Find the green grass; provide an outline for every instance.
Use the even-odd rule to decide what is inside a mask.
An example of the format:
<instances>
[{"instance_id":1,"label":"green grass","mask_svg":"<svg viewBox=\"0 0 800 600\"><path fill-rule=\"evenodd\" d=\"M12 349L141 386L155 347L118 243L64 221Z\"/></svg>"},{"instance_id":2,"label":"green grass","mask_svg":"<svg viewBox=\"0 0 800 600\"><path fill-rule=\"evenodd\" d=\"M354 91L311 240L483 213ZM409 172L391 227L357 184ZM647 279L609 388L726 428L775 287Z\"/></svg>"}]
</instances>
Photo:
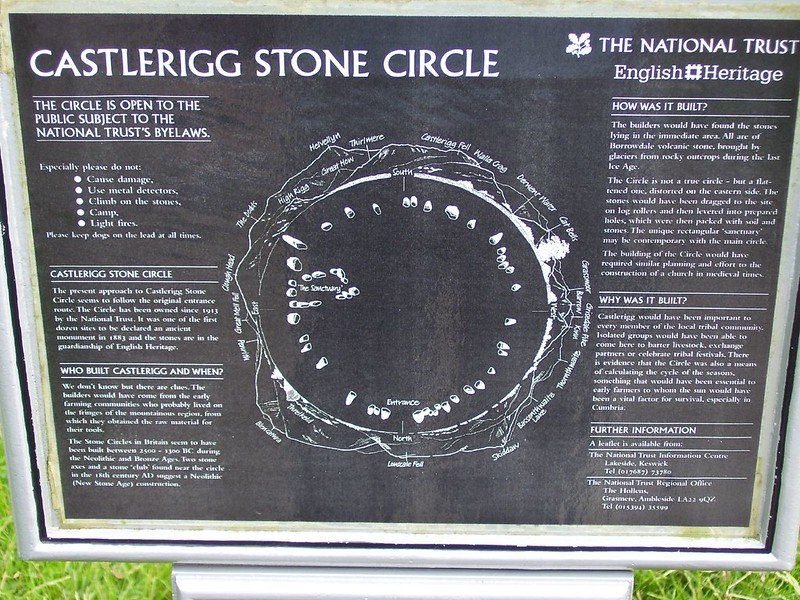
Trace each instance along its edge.
<instances>
[{"instance_id":1,"label":"green grass","mask_svg":"<svg viewBox=\"0 0 800 600\"><path fill-rule=\"evenodd\" d=\"M170 564L56 562L34 562L22 561L17 557L13 524L10 514L10 499L6 482L5 456L0 439L0 563L0 598L5 599L154 600L171 598L170 580ZM636 600L780 600L800 599L800 566L790 573L695 572L674 570L666 571L637 571L634 596Z\"/></svg>"},{"instance_id":2,"label":"green grass","mask_svg":"<svg viewBox=\"0 0 800 600\"><path fill-rule=\"evenodd\" d=\"M706 572L673 570L665 571L638 571L635 575L636 584L634 595L635 600L718 600L792 600L800 598L800 585L797 578L800 574L800 570L797 566L791 573L751 573L726 571L718 572Z\"/></svg>"},{"instance_id":3,"label":"green grass","mask_svg":"<svg viewBox=\"0 0 800 600\"><path fill-rule=\"evenodd\" d=\"M6 474L5 455L0 441L0 599L138 600L171 599L170 565L162 564L63 562L32 562L20 560L17 555Z\"/></svg>"}]
</instances>

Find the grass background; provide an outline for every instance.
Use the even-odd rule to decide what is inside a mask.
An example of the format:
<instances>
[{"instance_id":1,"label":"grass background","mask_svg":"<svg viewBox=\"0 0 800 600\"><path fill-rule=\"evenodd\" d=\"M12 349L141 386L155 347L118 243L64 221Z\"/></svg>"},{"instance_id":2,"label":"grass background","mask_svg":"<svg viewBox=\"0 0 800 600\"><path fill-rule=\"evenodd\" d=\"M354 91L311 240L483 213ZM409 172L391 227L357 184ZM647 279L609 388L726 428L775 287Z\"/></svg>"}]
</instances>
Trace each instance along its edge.
<instances>
[{"instance_id":1,"label":"grass background","mask_svg":"<svg viewBox=\"0 0 800 600\"><path fill-rule=\"evenodd\" d=\"M0 439L0 551L3 555L0 570L0 599L142 600L171 598L170 564L53 562L29 562L20 560L17 556L6 475L5 453ZM673 570L665 571L637 571L634 598L638 600L675 600L680 599L707 600L781 600L800 599L800 565L789 573L699 572Z\"/></svg>"}]
</instances>

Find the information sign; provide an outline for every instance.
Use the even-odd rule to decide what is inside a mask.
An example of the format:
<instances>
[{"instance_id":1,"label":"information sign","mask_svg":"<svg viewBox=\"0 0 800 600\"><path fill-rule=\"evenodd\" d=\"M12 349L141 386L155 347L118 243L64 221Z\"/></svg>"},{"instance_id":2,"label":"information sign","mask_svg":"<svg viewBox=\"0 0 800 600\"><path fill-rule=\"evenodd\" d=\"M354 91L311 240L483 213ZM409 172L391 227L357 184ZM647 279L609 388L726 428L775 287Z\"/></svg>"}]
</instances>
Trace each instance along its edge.
<instances>
[{"instance_id":1,"label":"information sign","mask_svg":"<svg viewBox=\"0 0 800 600\"><path fill-rule=\"evenodd\" d=\"M317 564L450 566L465 560L479 566L680 564L779 567L793 562L797 519L787 472L796 472L789 433L799 219L795 152L800 40L799 12L773 4L683 7L666 14L644 5L625 14L607 4L550 8L548 4L351 3L346 5L210 2L181 11L156 2L105 6L11 2L3 14L3 156L6 184L5 424L23 552L34 557L72 556Z\"/></svg>"}]
</instances>

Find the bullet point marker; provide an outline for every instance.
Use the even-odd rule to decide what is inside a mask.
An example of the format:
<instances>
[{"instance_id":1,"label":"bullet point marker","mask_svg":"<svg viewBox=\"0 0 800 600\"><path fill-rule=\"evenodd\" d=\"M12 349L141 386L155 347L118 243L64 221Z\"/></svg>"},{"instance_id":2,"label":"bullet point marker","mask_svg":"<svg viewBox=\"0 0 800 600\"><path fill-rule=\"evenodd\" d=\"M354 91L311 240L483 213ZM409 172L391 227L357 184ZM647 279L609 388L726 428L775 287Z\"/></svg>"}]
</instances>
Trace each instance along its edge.
<instances>
[{"instance_id":1,"label":"bullet point marker","mask_svg":"<svg viewBox=\"0 0 800 600\"><path fill-rule=\"evenodd\" d=\"M85 226L85 221L83 220L79 220L78 223L79 226L81 227Z\"/></svg>"},{"instance_id":2,"label":"bullet point marker","mask_svg":"<svg viewBox=\"0 0 800 600\"><path fill-rule=\"evenodd\" d=\"M83 191L81 187L76 187L75 189L75 193L79 194Z\"/></svg>"},{"instance_id":3,"label":"bullet point marker","mask_svg":"<svg viewBox=\"0 0 800 600\"><path fill-rule=\"evenodd\" d=\"M77 212L78 216L83 216L85 213L86 212L82 209L78 209Z\"/></svg>"},{"instance_id":4,"label":"bullet point marker","mask_svg":"<svg viewBox=\"0 0 800 600\"><path fill-rule=\"evenodd\" d=\"M78 175L77 174L74 178L74 180L76 183L80 183L82 180L82 178Z\"/></svg>"},{"instance_id":5,"label":"bullet point marker","mask_svg":"<svg viewBox=\"0 0 800 600\"><path fill-rule=\"evenodd\" d=\"M84 202L85 201L81 198L77 198L76 201L76 202L78 205L82 205Z\"/></svg>"}]
</instances>

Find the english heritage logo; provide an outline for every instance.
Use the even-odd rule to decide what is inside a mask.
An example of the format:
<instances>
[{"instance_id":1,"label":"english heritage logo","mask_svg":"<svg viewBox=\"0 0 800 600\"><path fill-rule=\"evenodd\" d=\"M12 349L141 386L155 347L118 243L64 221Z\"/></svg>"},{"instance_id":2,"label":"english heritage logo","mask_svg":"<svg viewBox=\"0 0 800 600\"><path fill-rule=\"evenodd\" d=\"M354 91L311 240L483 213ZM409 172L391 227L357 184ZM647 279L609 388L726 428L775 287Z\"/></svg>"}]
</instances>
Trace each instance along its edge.
<instances>
[{"instance_id":1,"label":"english heritage logo","mask_svg":"<svg viewBox=\"0 0 800 600\"><path fill-rule=\"evenodd\" d=\"M592 52L591 41L591 34L587 32L579 35L575 33L567 34L570 42L566 48L566 53L571 54L579 58Z\"/></svg>"}]
</instances>

